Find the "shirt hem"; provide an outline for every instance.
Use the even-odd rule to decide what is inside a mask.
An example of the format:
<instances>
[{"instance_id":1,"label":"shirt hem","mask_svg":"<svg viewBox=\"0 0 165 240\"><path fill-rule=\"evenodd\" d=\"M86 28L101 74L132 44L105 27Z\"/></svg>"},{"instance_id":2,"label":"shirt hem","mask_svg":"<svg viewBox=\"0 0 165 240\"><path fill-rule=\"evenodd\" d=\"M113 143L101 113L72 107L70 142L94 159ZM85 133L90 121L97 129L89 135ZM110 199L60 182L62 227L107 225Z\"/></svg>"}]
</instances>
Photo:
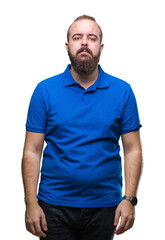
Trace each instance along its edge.
<instances>
[{"instance_id":1,"label":"shirt hem","mask_svg":"<svg viewBox=\"0 0 165 240\"><path fill-rule=\"evenodd\" d=\"M117 200L113 202L73 202L72 200L72 202L61 200L48 201L48 200L39 196L38 195L38 199L46 203L51 205L55 205L69 207L86 208L104 207L115 207L119 205L119 204L122 200L122 198Z\"/></svg>"}]
</instances>

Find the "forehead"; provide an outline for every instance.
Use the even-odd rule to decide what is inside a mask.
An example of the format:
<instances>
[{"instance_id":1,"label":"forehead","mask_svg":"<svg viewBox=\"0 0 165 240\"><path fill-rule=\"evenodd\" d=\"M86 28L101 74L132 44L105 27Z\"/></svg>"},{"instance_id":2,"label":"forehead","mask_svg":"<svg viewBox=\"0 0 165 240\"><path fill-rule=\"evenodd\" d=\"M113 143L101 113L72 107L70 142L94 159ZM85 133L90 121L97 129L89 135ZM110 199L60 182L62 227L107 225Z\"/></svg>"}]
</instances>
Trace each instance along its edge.
<instances>
[{"instance_id":1,"label":"forehead","mask_svg":"<svg viewBox=\"0 0 165 240\"><path fill-rule=\"evenodd\" d=\"M73 23L70 28L69 31L69 32L71 36L76 33L86 34L90 34L92 33L96 35L100 35L100 30L98 26L94 21L87 19L80 19L82 20L78 20L74 22Z\"/></svg>"}]
</instances>

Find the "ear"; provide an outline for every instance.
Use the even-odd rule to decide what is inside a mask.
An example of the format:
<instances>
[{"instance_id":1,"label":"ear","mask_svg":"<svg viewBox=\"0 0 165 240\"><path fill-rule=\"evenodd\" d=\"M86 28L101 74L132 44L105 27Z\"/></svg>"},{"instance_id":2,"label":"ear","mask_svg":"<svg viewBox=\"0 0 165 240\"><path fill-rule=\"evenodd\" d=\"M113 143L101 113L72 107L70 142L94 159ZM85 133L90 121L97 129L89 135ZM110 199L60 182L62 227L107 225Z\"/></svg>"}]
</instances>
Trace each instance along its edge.
<instances>
[{"instance_id":1,"label":"ear","mask_svg":"<svg viewBox=\"0 0 165 240\"><path fill-rule=\"evenodd\" d=\"M68 51L69 45L67 41L65 44L65 46L68 53Z\"/></svg>"},{"instance_id":2,"label":"ear","mask_svg":"<svg viewBox=\"0 0 165 240\"><path fill-rule=\"evenodd\" d=\"M100 44L100 52L102 53L104 46L104 44Z\"/></svg>"}]
</instances>

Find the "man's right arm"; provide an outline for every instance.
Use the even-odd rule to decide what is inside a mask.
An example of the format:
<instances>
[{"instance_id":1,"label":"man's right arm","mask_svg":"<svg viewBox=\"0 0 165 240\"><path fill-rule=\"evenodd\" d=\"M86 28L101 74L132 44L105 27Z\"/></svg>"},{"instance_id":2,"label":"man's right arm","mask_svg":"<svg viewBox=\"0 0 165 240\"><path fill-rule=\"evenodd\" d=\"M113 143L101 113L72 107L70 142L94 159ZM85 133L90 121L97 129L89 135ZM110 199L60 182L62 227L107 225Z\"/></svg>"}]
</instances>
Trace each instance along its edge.
<instances>
[{"instance_id":1,"label":"man's right arm","mask_svg":"<svg viewBox=\"0 0 165 240\"><path fill-rule=\"evenodd\" d=\"M26 210L25 218L26 226L27 230L36 236L42 237L46 237L46 236L41 229L41 226L46 232L47 230L47 226L45 216L37 201L37 189L40 170L40 164L43 147L45 136L45 134L38 133L26 131L25 143L23 152L22 165L22 174L25 194L25 198Z\"/></svg>"}]
</instances>

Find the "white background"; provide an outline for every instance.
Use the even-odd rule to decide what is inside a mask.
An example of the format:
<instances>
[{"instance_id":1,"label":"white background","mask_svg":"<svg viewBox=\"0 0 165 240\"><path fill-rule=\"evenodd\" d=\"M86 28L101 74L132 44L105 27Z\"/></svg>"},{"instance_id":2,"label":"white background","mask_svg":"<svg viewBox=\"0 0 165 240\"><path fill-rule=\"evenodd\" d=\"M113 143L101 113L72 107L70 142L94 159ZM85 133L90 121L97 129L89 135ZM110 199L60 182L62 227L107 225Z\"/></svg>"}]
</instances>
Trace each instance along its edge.
<instances>
[{"instance_id":1,"label":"white background","mask_svg":"<svg viewBox=\"0 0 165 240\"><path fill-rule=\"evenodd\" d=\"M137 99L142 126L141 135L143 147L144 167L138 194L139 203L136 209L136 221L134 227L126 233L115 237L115 240L164 239L164 219L165 209L164 205L165 177L164 151L165 147L164 136L165 132L164 128L165 118L164 110L165 100L164 92L165 70L165 13L164 0L112 0L93 0L69 0L65 1L45 0L6 0L0 2L0 109L0 124L1 130L0 147L0 188L1 192L0 203L0 226L2 239L14 239L29 240L38 239L25 230L24 221L24 196L21 175L21 162L25 131L25 124L30 97L37 83L44 79L63 72L69 62L65 48L66 34L67 28L77 16L84 14L92 15L101 26L104 34L103 41L105 46L100 63L104 70L110 74L123 79L131 84Z\"/></svg>"}]
</instances>

